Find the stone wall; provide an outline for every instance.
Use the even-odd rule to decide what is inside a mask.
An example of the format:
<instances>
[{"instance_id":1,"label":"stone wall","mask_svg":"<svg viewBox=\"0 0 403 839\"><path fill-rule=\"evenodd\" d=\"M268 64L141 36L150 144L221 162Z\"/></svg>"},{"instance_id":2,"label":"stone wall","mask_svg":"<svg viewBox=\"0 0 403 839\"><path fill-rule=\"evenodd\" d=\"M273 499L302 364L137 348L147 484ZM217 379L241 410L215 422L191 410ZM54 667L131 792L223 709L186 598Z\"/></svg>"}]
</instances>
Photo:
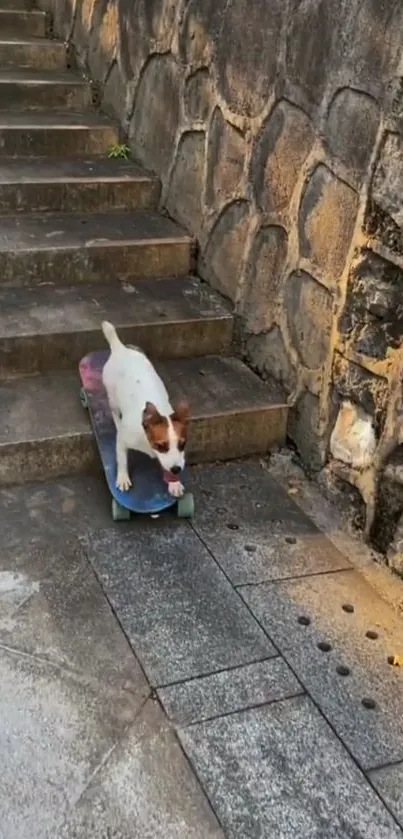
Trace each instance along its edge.
<instances>
[{"instance_id":1,"label":"stone wall","mask_svg":"<svg viewBox=\"0 0 403 839\"><path fill-rule=\"evenodd\" d=\"M376 518L391 485L391 463L403 461L402 410L403 226L403 92L403 2L397 0L95 0L40 0L53 16L55 34L70 42L96 85L103 107L119 118L137 158L162 179L162 205L197 237L199 245L199 273L235 304L246 359L263 375L272 375L286 387L293 403L289 431L308 467L319 469L329 461L329 442L335 458L329 467L358 487L367 505L367 532L379 528ZM397 501L396 522L403 506Z\"/></svg>"}]
</instances>

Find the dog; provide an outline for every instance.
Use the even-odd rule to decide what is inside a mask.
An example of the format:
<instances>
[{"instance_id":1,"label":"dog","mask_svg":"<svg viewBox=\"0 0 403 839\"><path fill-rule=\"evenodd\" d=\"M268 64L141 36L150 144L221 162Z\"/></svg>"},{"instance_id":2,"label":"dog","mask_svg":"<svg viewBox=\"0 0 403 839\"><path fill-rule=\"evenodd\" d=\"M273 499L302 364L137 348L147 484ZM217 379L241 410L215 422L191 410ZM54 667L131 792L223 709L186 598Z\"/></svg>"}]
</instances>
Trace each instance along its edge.
<instances>
[{"instance_id":1,"label":"dog","mask_svg":"<svg viewBox=\"0 0 403 839\"><path fill-rule=\"evenodd\" d=\"M164 384L147 356L138 348L125 346L119 338L115 327L105 320L102 324L102 330L111 350L110 356L104 367L102 377L112 415L116 428L117 487L122 491L128 491L132 484L128 471L128 450L136 450L158 459L171 496L178 498L184 494L184 488L179 477L185 465L185 453L190 415L190 410L187 402L183 401L174 409L171 404Z\"/></svg>"}]
</instances>

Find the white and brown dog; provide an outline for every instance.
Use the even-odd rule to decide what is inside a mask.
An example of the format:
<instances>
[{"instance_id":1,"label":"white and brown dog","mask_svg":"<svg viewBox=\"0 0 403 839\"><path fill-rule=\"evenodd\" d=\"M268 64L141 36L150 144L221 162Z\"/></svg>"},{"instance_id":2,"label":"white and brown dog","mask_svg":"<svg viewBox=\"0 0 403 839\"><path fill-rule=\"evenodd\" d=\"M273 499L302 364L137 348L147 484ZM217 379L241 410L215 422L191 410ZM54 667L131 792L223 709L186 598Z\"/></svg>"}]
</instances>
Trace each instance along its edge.
<instances>
[{"instance_id":1,"label":"white and brown dog","mask_svg":"<svg viewBox=\"0 0 403 839\"><path fill-rule=\"evenodd\" d=\"M116 428L117 487L124 492L130 489L131 481L128 472L128 450L137 450L159 460L170 493L175 497L180 497L185 491L179 477L185 465L185 449L190 413L188 404L182 401L175 410L171 405L166 388L150 361L141 350L126 346L121 342L113 325L105 320L102 325L103 333L110 346L111 354L103 369L103 382Z\"/></svg>"}]
</instances>

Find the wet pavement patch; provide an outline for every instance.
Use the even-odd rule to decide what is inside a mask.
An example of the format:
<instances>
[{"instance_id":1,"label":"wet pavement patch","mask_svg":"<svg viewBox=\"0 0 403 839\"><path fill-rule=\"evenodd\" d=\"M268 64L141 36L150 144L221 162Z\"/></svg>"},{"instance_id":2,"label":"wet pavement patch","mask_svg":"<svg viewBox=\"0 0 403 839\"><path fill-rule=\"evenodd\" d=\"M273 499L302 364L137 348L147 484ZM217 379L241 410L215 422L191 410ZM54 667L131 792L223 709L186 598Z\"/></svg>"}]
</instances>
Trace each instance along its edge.
<instances>
[{"instance_id":1,"label":"wet pavement patch","mask_svg":"<svg viewBox=\"0 0 403 839\"><path fill-rule=\"evenodd\" d=\"M278 657L189 681L161 689L158 694L170 719L183 726L275 701L302 693L301 686L285 662Z\"/></svg>"},{"instance_id":2,"label":"wet pavement patch","mask_svg":"<svg viewBox=\"0 0 403 839\"><path fill-rule=\"evenodd\" d=\"M192 473L192 486L197 498L197 514L193 523L194 529L213 554L234 585L250 584L268 580L285 579L315 573L322 573L351 567L349 562L317 528L277 482L272 479L262 467L255 463L231 463L215 466L212 475L209 469L194 469ZM214 485L214 492L209 491Z\"/></svg>"},{"instance_id":3,"label":"wet pavement patch","mask_svg":"<svg viewBox=\"0 0 403 839\"><path fill-rule=\"evenodd\" d=\"M105 530L89 536L83 540L89 558L122 627L140 660L152 685L159 686L219 671L234 666L252 662L275 655L276 651L248 610L242 599L232 587L214 560L188 525L166 519L149 523L145 519L136 521L136 526L116 536L113 531Z\"/></svg>"},{"instance_id":4,"label":"wet pavement patch","mask_svg":"<svg viewBox=\"0 0 403 839\"><path fill-rule=\"evenodd\" d=\"M259 839L263 837L280 837L284 839L311 839L315 836L344 839L348 836L364 836L373 839L401 839L401 832L391 816L310 699L301 696L180 729L179 734L182 744L196 771L227 836L233 839Z\"/></svg>"},{"instance_id":5,"label":"wet pavement patch","mask_svg":"<svg viewBox=\"0 0 403 839\"><path fill-rule=\"evenodd\" d=\"M243 587L239 590L252 611L302 683L363 769L367 770L403 759L403 726L399 723L403 718L403 671L388 664L388 651L403 649L403 626L395 613L356 571L341 571L336 573L312 576L297 580ZM342 609L349 596L354 603L354 612ZM301 616L309 615L309 625L301 625ZM371 635L377 633L376 643Z\"/></svg>"}]
</instances>

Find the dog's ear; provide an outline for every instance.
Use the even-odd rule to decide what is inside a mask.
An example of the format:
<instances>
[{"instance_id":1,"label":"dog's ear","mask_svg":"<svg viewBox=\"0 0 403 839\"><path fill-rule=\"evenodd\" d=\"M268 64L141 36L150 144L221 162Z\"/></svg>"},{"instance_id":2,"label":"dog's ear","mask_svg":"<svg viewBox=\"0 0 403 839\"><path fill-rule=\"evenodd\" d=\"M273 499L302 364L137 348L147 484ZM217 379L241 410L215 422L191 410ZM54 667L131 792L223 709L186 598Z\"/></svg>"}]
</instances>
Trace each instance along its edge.
<instances>
[{"instance_id":1,"label":"dog's ear","mask_svg":"<svg viewBox=\"0 0 403 839\"><path fill-rule=\"evenodd\" d=\"M190 408L188 404L185 400L182 400L176 408L171 416L172 422L177 422L182 424L187 425L190 419Z\"/></svg>"},{"instance_id":2,"label":"dog's ear","mask_svg":"<svg viewBox=\"0 0 403 839\"><path fill-rule=\"evenodd\" d=\"M162 418L154 404L150 402L147 402L143 411L142 418L142 423L144 428L157 424L161 422Z\"/></svg>"}]
</instances>

